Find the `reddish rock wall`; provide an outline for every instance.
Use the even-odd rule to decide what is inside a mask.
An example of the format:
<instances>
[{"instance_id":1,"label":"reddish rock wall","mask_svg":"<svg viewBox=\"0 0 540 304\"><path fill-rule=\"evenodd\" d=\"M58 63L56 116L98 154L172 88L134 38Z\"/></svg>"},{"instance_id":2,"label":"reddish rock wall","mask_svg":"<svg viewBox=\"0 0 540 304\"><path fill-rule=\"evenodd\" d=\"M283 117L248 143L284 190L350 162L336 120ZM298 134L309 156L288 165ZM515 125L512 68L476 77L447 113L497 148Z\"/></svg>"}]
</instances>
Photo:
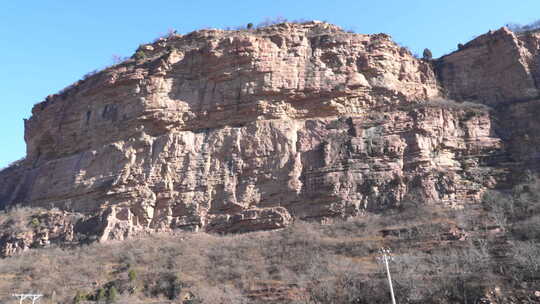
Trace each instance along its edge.
<instances>
[{"instance_id":1,"label":"reddish rock wall","mask_svg":"<svg viewBox=\"0 0 540 304\"><path fill-rule=\"evenodd\" d=\"M0 172L0 206L23 205L60 208L85 214L83 221L96 220L100 229L95 233L102 239L122 239L131 235L179 228L224 232L281 228L296 218L326 220L346 217L399 205L407 199L457 206L478 200L485 190L507 182L517 164L536 157L536 147L517 147L525 137L522 130L535 123L523 119L517 129L509 125L509 119L522 115L514 101L535 97L538 69L534 69L538 39L533 36L521 39L504 29L478 38L460 51L444 57L437 64L438 78L448 95L457 99L473 99L486 104L503 104L511 108L506 117L479 105L446 101L438 98L442 93L430 63L416 59L405 49L392 42L388 36L349 34L332 25L315 22L303 24L283 24L251 31L202 30L185 36L173 36L140 48L137 57L85 79L62 94L52 96L34 107L32 117L26 121L27 158L22 165Z\"/></svg>"}]
</instances>

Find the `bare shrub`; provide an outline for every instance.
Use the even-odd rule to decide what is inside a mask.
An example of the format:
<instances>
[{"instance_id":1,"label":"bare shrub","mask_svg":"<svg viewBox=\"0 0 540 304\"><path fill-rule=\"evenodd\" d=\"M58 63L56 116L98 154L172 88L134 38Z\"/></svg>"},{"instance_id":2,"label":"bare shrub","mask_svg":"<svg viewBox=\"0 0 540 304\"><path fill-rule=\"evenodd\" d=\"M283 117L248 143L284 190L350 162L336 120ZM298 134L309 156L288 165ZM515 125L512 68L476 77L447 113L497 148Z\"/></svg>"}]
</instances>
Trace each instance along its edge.
<instances>
[{"instance_id":1,"label":"bare shrub","mask_svg":"<svg viewBox=\"0 0 540 304\"><path fill-rule=\"evenodd\" d=\"M514 225L511 230L513 237L519 240L533 240L540 243L540 215L535 215L523 221L521 221L518 225Z\"/></svg>"},{"instance_id":2,"label":"bare shrub","mask_svg":"<svg viewBox=\"0 0 540 304\"><path fill-rule=\"evenodd\" d=\"M439 98L437 99L430 100L423 104L425 105L450 109L460 110L465 110L473 112L487 112L492 109L486 105L467 101L457 101L449 99Z\"/></svg>"},{"instance_id":3,"label":"bare shrub","mask_svg":"<svg viewBox=\"0 0 540 304\"><path fill-rule=\"evenodd\" d=\"M318 264L313 264L308 276L302 281L308 291L308 303L356 303L360 300L365 277L360 270L358 265L347 260L343 260L335 258L329 261L327 267L321 269Z\"/></svg>"},{"instance_id":4,"label":"bare shrub","mask_svg":"<svg viewBox=\"0 0 540 304\"><path fill-rule=\"evenodd\" d=\"M1 212L0 210L0 227L2 228L2 232L15 235L32 229L32 217L44 211L43 209L26 207L16 206L8 210Z\"/></svg>"},{"instance_id":5,"label":"bare shrub","mask_svg":"<svg viewBox=\"0 0 540 304\"><path fill-rule=\"evenodd\" d=\"M97 74L98 73L100 72L97 70L93 70L89 72L84 75L83 75L82 79L83 81L86 80L91 77Z\"/></svg>"},{"instance_id":6,"label":"bare shrub","mask_svg":"<svg viewBox=\"0 0 540 304\"><path fill-rule=\"evenodd\" d=\"M540 240L540 230L539 226L540 220L540 184L537 178L531 178L526 182L516 186L510 192L488 191L484 196L483 201L484 207L492 221L497 225L505 230L509 230L511 237L520 240Z\"/></svg>"},{"instance_id":7,"label":"bare shrub","mask_svg":"<svg viewBox=\"0 0 540 304\"><path fill-rule=\"evenodd\" d=\"M26 159L26 158L22 157L24 158L19 159L8 164L7 166L0 168L0 172L9 168L15 168L19 167L23 164Z\"/></svg>"},{"instance_id":8,"label":"bare shrub","mask_svg":"<svg viewBox=\"0 0 540 304\"><path fill-rule=\"evenodd\" d=\"M173 28L169 28L165 33L161 33L154 39L152 43L154 43L158 42L162 40L166 40L171 38L177 35L177 30Z\"/></svg>"},{"instance_id":9,"label":"bare shrub","mask_svg":"<svg viewBox=\"0 0 540 304\"><path fill-rule=\"evenodd\" d=\"M425 48L423 52L423 57L422 57L423 59L428 61L432 60L433 56L431 50L427 48Z\"/></svg>"},{"instance_id":10,"label":"bare shrub","mask_svg":"<svg viewBox=\"0 0 540 304\"><path fill-rule=\"evenodd\" d=\"M514 23L510 23L506 25L508 28L514 32L518 33L522 33L531 31L535 31L540 29L540 19L525 25L518 24Z\"/></svg>"},{"instance_id":11,"label":"bare shrub","mask_svg":"<svg viewBox=\"0 0 540 304\"><path fill-rule=\"evenodd\" d=\"M535 242L528 241L524 242L516 241L512 243L511 252L511 256L515 264L512 270L513 275L515 280L520 281L524 279L527 280L539 279L540 263L540 244Z\"/></svg>"},{"instance_id":12,"label":"bare shrub","mask_svg":"<svg viewBox=\"0 0 540 304\"><path fill-rule=\"evenodd\" d=\"M399 210L389 214L361 216L329 225L299 221L281 230L221 236L199 233L179 233L175 236L161 235L119 242L97 243L74 249L53 248L33 251L0 261L0 273L9 274L9 280L0 279L0 293L17 289L47 292L47 300L51 300L54 292L55 302L70 302L78 295L90 295L96 299L100 289L109 290L113 285L118 291L117 302L130 301L135 302L172 301L190 303L256 303L261 300L251 293L266 288L268 293L282 290L280 295L296 295L278 302L296 301L300 303L388 303L389 297L384 269L373 260L380 245L388 245L394 249L396 261L390 265L400 303L472 302L480 298L485 288L491 284L495 264L492 260L493 245L482 238L476 238L470 242L457 241L448 246L437 241L439 210L422 205L426 210L417 213L420 217L404 216ZM527 253L534 252L516 246L515 269L531 269L526 279L531 279L536 265L528 263ZM408 238L383 237L380 232L388 227L389 221L399 229L417 229L418 233ZM28 223L32 219L21 212Z\"/></svg>"},{"instance_id":13,"label":"bare shrub","mask_svg":"<svg viewBox=\"0 0 540 304\"><path fill-rule=\"evenodd\" d=\"M116 65L121 63L130 58L128 57L122 56L117 54L113 54L111 58L113 65Z\"/></svg>"},{"instance_id":14,"label":"bare shrub","mask_svg":"<svg viewBox=\"0 0 540 304\"><path fill-rule=\"evenodd\" d=\"M233 286L225 284L209 286L201 286L194 290L195 298L191 303L212 304L242 304L253 303L249 299L244 296L238 289Z\"/></svg>"},{"instance_id":15,"label":"bare shrub","mask_svg":"<svg viewBox=\"0 0 540 304\"><path fill-rule=\"evenodd\" d=\"M284 23L288 21L287 19L281 16L278 16L274 17L268 17L264 20L261 22L257 24L257 28L265 27L277 24Z\"/></svg>"},{"instance_id":16,"label":"bare shrub","mask_svg":"<svg viewBox=\"0 0 540 304\"><path fill-rule=\"evenodd\" d=\"M461 303L469 302L473 303L484 295L482 282L493 275L491 271L491 257L486 240L478 240L468 244L464 249L457 248L449 250L433 252L429 254L399 254L392 266L396 283L396 288L399 292L399 297L406 302L424 301L429 300L437 303L457 300Z\"/></svg>"}]
</instances>

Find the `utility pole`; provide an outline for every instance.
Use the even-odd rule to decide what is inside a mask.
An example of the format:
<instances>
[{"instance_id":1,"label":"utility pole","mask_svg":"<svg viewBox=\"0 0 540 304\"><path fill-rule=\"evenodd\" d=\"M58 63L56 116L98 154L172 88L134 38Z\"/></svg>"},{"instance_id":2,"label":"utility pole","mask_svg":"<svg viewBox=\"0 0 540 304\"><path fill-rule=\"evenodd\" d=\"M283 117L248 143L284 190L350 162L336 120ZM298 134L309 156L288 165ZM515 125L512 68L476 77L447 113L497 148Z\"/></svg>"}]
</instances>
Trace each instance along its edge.
<instances>
[{"instance_id":1,"label":"utility pole","mask_svg":"<svg viewBox=\"0 0 540 304\"><path fill-rule=\"evenodd\" d=\"M32 304L34 304L44 295L40 294L12 294L13 297L15 297L19 298L19 304L22 304L25 299L30 299L32 300Z\"/></svg>"},{"instance_id":2,"label":"utility pole","mask_svg":"<svg viewBox=\"0 0 540 304\"><path fill-rule=\"evenodd\" d=\"M388 282L391 296L392 304L396 304L392 282L389 266L389 260L392 260L391 252L389 248L381 248L379 251L380 257L376 258L383 263L384 263L387 275Z\"/></svg>"}]
</instances>

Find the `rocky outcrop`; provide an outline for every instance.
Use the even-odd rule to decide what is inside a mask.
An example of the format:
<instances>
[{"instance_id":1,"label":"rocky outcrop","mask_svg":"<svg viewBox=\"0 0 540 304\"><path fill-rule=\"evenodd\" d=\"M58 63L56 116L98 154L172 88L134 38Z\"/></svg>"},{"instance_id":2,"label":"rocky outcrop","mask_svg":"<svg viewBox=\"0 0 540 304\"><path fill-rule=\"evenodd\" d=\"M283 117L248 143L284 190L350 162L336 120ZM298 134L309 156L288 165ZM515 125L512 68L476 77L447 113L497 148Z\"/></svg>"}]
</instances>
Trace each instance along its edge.
<instances>
[{"instance_id":1,"label":"rocky outcrop","mask_svg":"<svg viewBox=\"0 0 540 304\"><path fill-rule=\"evenodd\" d=\"M505 27L495 31L491 31L469 42L460 50L439 59L436 64L438 77L448 96L457 100L466 100L489 105L497 109L492 118L498 120L498 127L493 130L505 143L509 158L500 161L498 166L504 166L508 161L513 162L514 173L509 180L519 181L519 176L528 170L538 171L540 153L536 150L540 143L538 136L540 129L536 118L540 112L540 31L533 31L521 33L514 33Z\"/></svg>"},{"instance_id":2,"label":"rocky outcrop","mask_svg":"<svg viewBox=\"0 0 540 304\"><path fill-rule=\"evenodd\" d=\"M540 99L540 32L531 32L516 34L506 28L501 28L500 30L492 31L479 37L464 45L462 49L439 59L437 65L437 73L442 85L450 98L458 100L472 100L491 105L496 105L524 100Z\"/></svg>"},{"instance_id":3,"label":"rocky outcrop","mask_svg":"<svg viewBox=\"0 0 540 304\"><path fill-rule=\"evenodd\" d=\"M286 23L250 31L203 30L183 36L175 35L141 47L133 58L81 81L61 94L51 96L34 107L32 117L26 121L27 158L21 164L0 172L0 206L25 205L61 209L86 215L79 225L102 240L124 238L143 233L181 229L232 232L282 228L295 219L331 220L396 206L407 200L423 201L455 206L479 199L484 191L508 180L510 167L520 160L510 155L532 155L534 151L520 151L508 146L509 139L499 131L506 126L496 112L480 105L443 100L440 86L430 63L413 57L408 50L393 43L387 35L363 35L346 33L336 26L319 22L301 24ZM445 57L437 64L438 77L448 94L457 99L477 98L482 103L491 104L533 95L535 72L525 52L536 39L520 45L520 38L504 29L471 42L463 50ZM491 64L487 55L518 43L520 48L503 53L511 68L504 76L509 85L498 87L498 80L488 77L502 67ZM488 47L490 37L500 37L501 43ZM491 71L480 73L483 65Z\"/></svg>"},{"instance_id":4,"label":"rocky outcrop","mask_svg":"<svg viewBox=\"0 0 540 304\"><path fill-rule=\"evenodd\" d=\"M24 209L2 216L10 219L0 223L1 232L0 233L0 257L4 257L9 256L29 250L31 248L45 247L54 244L60 244L65 245L77 241L75 234L74 224L79 216L56 210L36 210L34 213Z\"/></svg>"}]
</instances>

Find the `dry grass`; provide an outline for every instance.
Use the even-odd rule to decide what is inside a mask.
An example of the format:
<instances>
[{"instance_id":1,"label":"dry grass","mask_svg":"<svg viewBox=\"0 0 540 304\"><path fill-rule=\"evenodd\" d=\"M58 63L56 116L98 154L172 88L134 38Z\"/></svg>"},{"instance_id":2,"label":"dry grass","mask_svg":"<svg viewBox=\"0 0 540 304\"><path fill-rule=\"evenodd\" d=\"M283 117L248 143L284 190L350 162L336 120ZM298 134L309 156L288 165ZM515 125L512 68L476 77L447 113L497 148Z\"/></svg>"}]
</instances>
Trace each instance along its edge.
<instances>
[{"instance_id":1,"label":"dry grass","mask_svg":"<svg viewBox=\"0 0 540 304\"><path fill-rule=\"evenodd\" d=\"M77 293L90 300L95 300L100 288L107 290L113 286L120 292L119 302L173 301L183 297L196 296L190 303L252 303L277 301L281 303L361 303L360 298L368 292L372 294L371 303L387 300L380 270L375 260L378 248L383 245L392 245L404 253L412 249L396 243L403 240L393 237L382 238L380 231L387 219L398 222L402 214L398 213L385 216L366 216L330 225L299 222L284 230L236 235L219 236L201 233L182 233L175 236L159 235L149 238L89 245L74 249L51 248L33 251L0 261L0 273L5 274L0 281L0 294L8 294L15 291L37 291L46 293L46 301L70 303ZM129 272L137 274L134 282L129 279ZM262 286L271 286L265 290Z\"/></svg>"},{"instance_id":2,"label":"dry grass","mask_svg":"<svg viewBox=\"0 0 540 304\"><path fill-rule=\"evenodd\" d=\"M32 228L32 221L33 217L39 214L44 211L43 209L26 207L16 207L10 209L6 211L0 211L0 237L3 233L10 234L17 234L28 230Z\"/></svg>"},{"instance_id":3,"label":"dry grass","mask_svg":"<svg viewBox=\"0 0 540 304\"><path fill-rule=\"evenodd\" d=\"M492 216L490 212L479 213L482 209L454 212L425 205L415 205L377 215L370 215L328 225L299 222L283 230L221 236L202 233L179 233L175 236L161 235L121 242L97 243L73 249L50 248L30 251L24 254L0 261L0 301L6 301L9 293L34 291L46 293L45 303L72 303L77 293L80 299L93 301L105 296L113 286L119 293L117 303L149 303L153 302L196 303L388 303L388 295L381 266L376 261L378 249L383 246L390 246L396 254L396 262L391 264L397 295L401 303L459 303L481 299L489 288L519 284L526 289L539 287L534 274L539 265L528 262L540 253L540 246L535 241L503 243L496 237L491 237L480 227L486 227ZM447 240L441 237L448 228L457 226L468 231L469 237L467 241ZM5 218L0 216L0 224L18 218L20 222L28 222L30 210L22 209ZM514 255L500 256L501 247ZM503 269L499 261L504 261ZM519 277L524 272L528 275Z\"/></svg>"},{"instance_id":4,"label":"dry grass","mask_svg":"<svg viewBox=\"0 0 540 304\"><path fill-rule=\"evenodd\" d=\"M440 98L436 99L430 100L424 103L425 105L433 107L439 107L449 109L473 111L482 112L487 112L491 110L491 108L483 104L466 101L457 101L449 99Z\"/></svg>"},{"instance_id":5,"label":"dry grass","mask_svg":"<svg viewBox=\"0 0 540 304\"><path fill-rule=\"evenodd\" d=\"M205 303L241 303L249 300L245 295L255 291L259 283L275 282L306 289L313 280L331 280L334 274L353 268L361 269L364 263L373 269L373 261L359 262L343 258L348 257L369 255L376 251L380 237L373 237L373 241L362 239L362 235L377 234L378 224L369 227L370 218L360 218L351 221L329 226L306 223L299 223L280 231L221 236L205 234L182 233L176 236L159 235L149 238L89 245L74 249L51 248L33 251L0 261L0 271L4 276L0 283L0 294L6 294L16 291L33 291L48 292L47 299L51 301L54 293L55 301L70 302L77 293L95 296L99 289L115 286L123 297L146 299L174 299L186 291L194 294ZM129 282L128 276L129 271L136 273L136 282ZM221 297L237 300L216 300ZM21 211L21 217L26 218L26 213Z\"/></svg>"}]
</instances>

